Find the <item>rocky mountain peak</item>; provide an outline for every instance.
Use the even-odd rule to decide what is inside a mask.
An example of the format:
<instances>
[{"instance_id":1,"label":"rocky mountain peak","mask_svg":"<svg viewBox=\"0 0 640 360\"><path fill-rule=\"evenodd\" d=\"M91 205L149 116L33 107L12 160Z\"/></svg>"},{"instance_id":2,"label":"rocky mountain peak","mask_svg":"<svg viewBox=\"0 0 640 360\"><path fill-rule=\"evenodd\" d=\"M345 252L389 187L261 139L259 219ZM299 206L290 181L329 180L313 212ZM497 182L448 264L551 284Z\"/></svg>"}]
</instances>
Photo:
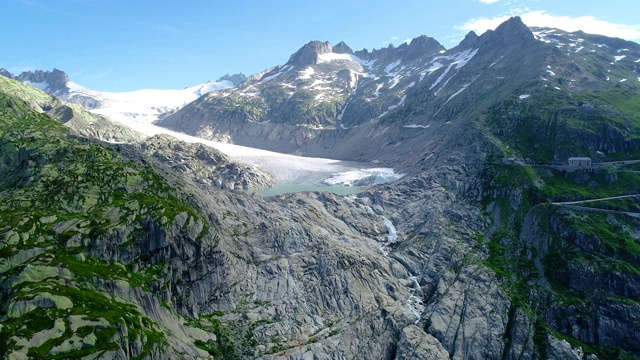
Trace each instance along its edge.
<instances>
[{"instance_id":1,"label":"rocky mountain peak","mask_svg":"<svg viewBox=\"0 0 640 360\"><path fill-rule=\"evenodd\" d=\"M218 79L217 82L227 81L231 82L234 86L238 85L247 79L247 78L244 74L240 73L236 74L232 74L234 75L226 74Z\"/></svg>"},{"instance_id":2,"label":"rocky mountain peak","mask_svg":"<svg viewBox=\"0 0 640 360\"><path fill-rule=\"evenodd\" d=\"M529 39L535 39L531 31L527 25L523 23L520 17L516 16L504 22L496 28L493 33L494 37L502 38L507 41L510 41L516 39L520 40Z\"/></svg>"},{"instance_id":3,"label":"rocky mountain peak","mask_svg":"<svg viewBox=\"0 0 640 360\"><path fill-rule=\"evenodd\" d=\"M522 48L532 46L537 42L530 28L522 22L521 18L516 16L511 18L500 25L494 30L490 30L486 32L479 37L469 34L465 38L458 47L459 49L478 48L484 48L484 51L503 53L507 49Z\"/></svg>"},{"instance_id":4,"label":"rocky mountain peak","mask_svg":"<svg viewBox=\"0 0 640 360\"><path fill-rule=\"evenodd\" d=\"M11 79L15 79L16 78L15 75L14 75L6 69L4 68L0 68L0 75Z\"/></svg>"},{"instance_id":5,"label":"rocky mountain peak","mask_svg":"<svg viewBox=\"0 0 640 360\"><path fill-rule=\"evenodd\" d=\"M406 44L401 45L398 49L402 49L406 52L402 55L404 60L412 60L421 56L426 55L433 54L445 49L438 41L428 36L423 35L413 39L408 45Z\"/></svg>"},{"instance_id":6,"label":"rocky mountain peak","mask_svg":"<svg viewBox=\"0 0 640 360\"><path fill-rule=\"evenodd\" d=\"M67 83L70 81L68 75L63 71L55 68L51 71L46 71L40 70L23 72L15 78L21 82L40 83L44 83L48 84L47 91L51 93L58 93L68 91Z\"/></svg>"},{"instance_id":7,"label":"rocky mountain peak","mask_svg":"<svg viewBox=\"0 0 640 360\"><path fill-rule=\"evenodd\" d=\"M333 52L333 48L328 41L324 42L318 41L311 41L305 45L292 55L286 65L300 66L304 66L313 65L317 64L318 56L322 54Z\"/></svg>"},{"instance_id":8,"label":"rocky mountain peak","mask_svg":"<svg viewBox=\"0 0 640 360\"><path fill-rule=\"evenodd\" d=\"M345 54L343 53L349 54L353 54L353 50L345 43L342 41L341 41L333 47L333 51L334 53Z\"/></svg>"},{"instance_id":9,"label":"rocky mountain peak","mask_svg":"<svg viewBox=\"0 0 640 360\"><path fill-rule=\"evenodd\" d=\"M477 43L480 38L475 32L471 31L470 31L460 43L458 46L461 48L471 48L475 47Z\"/></svg>"}]
</instances>

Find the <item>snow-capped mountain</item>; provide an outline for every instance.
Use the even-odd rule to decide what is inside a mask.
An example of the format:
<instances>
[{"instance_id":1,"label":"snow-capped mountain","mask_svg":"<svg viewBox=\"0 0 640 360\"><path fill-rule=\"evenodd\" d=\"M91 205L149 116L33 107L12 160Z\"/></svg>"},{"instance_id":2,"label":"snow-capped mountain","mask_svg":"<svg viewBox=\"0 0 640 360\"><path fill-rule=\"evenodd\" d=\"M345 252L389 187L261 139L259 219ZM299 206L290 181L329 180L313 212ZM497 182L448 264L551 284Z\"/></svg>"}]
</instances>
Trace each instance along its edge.
<instances>
[{"instance_id":1,"label":"snow-capped mountain","mask_svg":"<svg viewBox=\"0 0 640 360\"><path fill-rule=\"evenodd\" d=\"M88 89L70 80L68 75L61 70L45 71L24 72L16 77L4 69L1 69L0 74L4 76L20 81L56 96L67 102L78 104L94 113L108 116L120 122L125 122L133 120L151 123L177 110L201 96L210 92L234 87L244 80L245 76L241 74L227 75L217 80L179 90L163 90L149 89L127 92L106 92Z\"/></svg>"},{"instance_id":2,"label":"snow-capped mountain","mask_svg":"<svg viewBox=\"0 0 640 360\"><path fill-rule=\"evenodd\" d=\"M548 106L546 90L576 92L611 89L616 86L633 92L637 86L640 50L635 43L580 32L569 33L554 29L531 29L516 17L479 36L471 32L454 48L446 49L432 38L421 36L407 44L370 51L352 51L344 42L333 46L327 42L311 41L293 54L286 63L250 77L237 87L207 94L175 113L161 120L159 125L201 137L316 156L326 156L352 160L381 160L388 155L412 150L429 145L419 132L449 132L451 127L463 120L485 118L488 109L506 100L539 101L541 106ZM567 100L579 103L597 100L589 92L581 99ZM371 157L370 147L381 149Z\"/></svg>"}]
</instances>

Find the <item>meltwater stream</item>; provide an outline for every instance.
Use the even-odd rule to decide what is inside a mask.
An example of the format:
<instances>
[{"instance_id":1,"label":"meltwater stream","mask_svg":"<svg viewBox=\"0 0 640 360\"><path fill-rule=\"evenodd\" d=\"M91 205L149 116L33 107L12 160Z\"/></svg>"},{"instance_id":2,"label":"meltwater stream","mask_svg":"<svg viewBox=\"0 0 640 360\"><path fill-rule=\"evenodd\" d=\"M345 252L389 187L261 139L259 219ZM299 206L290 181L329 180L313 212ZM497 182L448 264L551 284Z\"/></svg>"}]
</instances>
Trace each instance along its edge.
<instances>
[{"instance_id":1,"label":"meltwater stream","mask_svg":"<svg viewBox=\"0 0 640 360\"><path fill-rule=\"evenodd\" d=\"M411 291L407 301L407 305L412 313L416 316L416 320L413 324L417 324L422 318L422 314L426 307L422 299L418 294L420 290L420 286L416 276L410 272L408 278L411 282ZM384 250L397 240L397 231L394 225L387 217L378 214L383 220L384 224L388 230L387 241L379 247L379 249L384 257L388 256L388 250ZM367 206L367 211L373 214L376 214L371 208Z\"/></svg>"}]
</instances>

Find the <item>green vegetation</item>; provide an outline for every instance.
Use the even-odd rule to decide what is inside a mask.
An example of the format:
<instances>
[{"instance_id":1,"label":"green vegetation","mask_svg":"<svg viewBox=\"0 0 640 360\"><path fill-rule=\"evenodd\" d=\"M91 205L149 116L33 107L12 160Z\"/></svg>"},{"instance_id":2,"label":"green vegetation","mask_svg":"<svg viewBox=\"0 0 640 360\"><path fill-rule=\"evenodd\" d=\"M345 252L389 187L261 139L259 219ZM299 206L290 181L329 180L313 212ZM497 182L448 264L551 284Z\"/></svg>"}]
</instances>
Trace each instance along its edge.
<instances>
[{"instance_id":1,"label":"green vegetation","mask_svg":"<svg viewBox=\"0 0 640 360\"><path fill-rule=\"evenodd\" d=\"M596 314L600 306L605 312L623 305L638 308L638 298L624 291L624 287L612 288L611 281L632 282L640 273L640 242L637 238L636 229L640 228L640 219L619 212L638 212L640 205L638 197L589 202L568 206L551 204L551 202L583 200L617 196L634 193L640 188L640 176L631 172L562 172L547 167L515 166L487 164L482 175L486 191L482 203L496 223L487 234L478 236L478 243L488 251L484 263L503 280L503 287L512 300L512 306L521 309L534 318L534 348L543 359L548 350L547 334L569 341L574 346L581 346L586 354L596 354L600 359L633 358L630 354L620 349L585 343L566 334L566 328L558 325L567 321L558 309L571 309L574 321L585 324Z\"/></svg>"},{"instance_id":2,"label":"green vegetation","mask_svg":"<svg viewBox=\"0 0 640 360\"><path fill-rule=\"evenodd\" d=\"M593 173L583 172L563 172L549 168L543 167L537 167L536 171L544 182L544 186L540 191L540 195L544 200L551 201L564 201L581 200L611 197L631 194L637 192L640 187L640 174L628 172L619 172L615 173L615 177L611 177L611 173L605 171L601 171Z\"/></svg>"},{"instance_id":3,"label":"green vegetation","mask_svg":"<svg viewBox=\"0 0 640 360\"><path fill-rule=\"evenodd\" d=\"M606 91L569 93L533 85L527 92L532 95L526 102L514 97L493 105L482 118L482 122L488 127L504 149L510 149L509 155L529 159L535 162L561 162L572 156L592 156L598 151L606 151L604 161L632 159L640 159L640 116L640 106L636 100L638 91L628 87L614 87ZM581 108L577 106L584 103L595 104L596 108Z\"/></svg>"},{"instance_id":4,"label":"green vegetation","mask_svg":"<svg viewBox=\"0 0 640 360\"><path fill-rule=\"evenodd\" d=\"M0 241L0 258L10 261L11 267L0 269L1 297L0 316L5 316L0 331L0 356L6 356L22 347L21 342L28 341L38 332L47 332L63 320L64 330L40 345L29 348L27 355L32 358L74 358L117 349L139 341L143 351L134 358L142 358L167 346L164 333L133 303L105 291L103 287L118 288L137 287L147 291L164 282L163 275L166 266L142 252L149 235L149 223L165 232L176 223L179 214L183 220L181 236L188 240L188 226L201 223L203 229L194 241L199 241L209 230L208 222L196 210L185 204L167 182L149 166L124 159L117 151L69 135L66 128L45 115L33 111L30 105L12 96L0 93ZM113 260L102 249L118 247L133 255L127 265ZM88 323L72 331L72 319L82 319ZM121 329L126 329L125 342L119 343ZM34 299L44 296L44 301Z\"/></svg>"},{"instance_id":5,"label":"green vegetation","mask_svg":"<svg viewBox=\"0 0 640 360\"><path fill-rule=\"evenodd\" d=\"M206 351L216 359L221 359L230 360L239 358L236 348L237 347L236 343L232 340L232 336L228 328L220 320L215 318L216 315L201 315L200 321L189 324L215 334L216 336L216 341L210 340L206 342L202 341L196 341L195 345L201 349Z\"/></svg>"}]
</instances>

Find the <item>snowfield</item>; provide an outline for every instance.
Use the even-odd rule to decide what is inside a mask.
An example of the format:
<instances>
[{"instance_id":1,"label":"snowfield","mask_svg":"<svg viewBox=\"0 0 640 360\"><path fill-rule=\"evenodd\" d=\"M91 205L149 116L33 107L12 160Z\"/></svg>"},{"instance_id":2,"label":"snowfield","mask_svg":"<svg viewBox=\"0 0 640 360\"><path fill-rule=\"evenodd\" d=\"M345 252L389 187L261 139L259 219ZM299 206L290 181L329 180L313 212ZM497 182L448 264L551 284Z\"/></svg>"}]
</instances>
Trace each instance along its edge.
<instances>
[{"instance_id":1,"label":"snowfield","mask_svg":"<svg viewBox=\"0 0 640 360\"><path fill-rule=\"evenodd\" d=\"M219 82L209 82L180 90L160 90L150 89L128 92L104 92L87 89L72 82L66 83L70 90L70 96L90 96L100 101L100 106L90 111L99 114L104 115L121 122L129 119L136 120L142 120L149 123L158 120L159 116L167 112L178 110L187 104L210 92L234 87L232 83L226 80Z\"/></svg>"},{"instance_id":2,"label":"snowfield","mask_svg":"<svg viewBox=\"0 0 640 360\"><path fill-rule=\"evenodd\" d=\"M276 184L340 185L345 186L365 186L386 183L400 178L404 175L395 173L392 168L374 168L373 164L358 162L352 162L323 158L316 158L297 156L231 144L211 141L166 129L152 124L142 119L124 119L113 118L118 122L149 137L160 134L167 134L189 143L200 143L215 148L235 160L256 167L273 175Z\"/></svg>"}]
</instances>

